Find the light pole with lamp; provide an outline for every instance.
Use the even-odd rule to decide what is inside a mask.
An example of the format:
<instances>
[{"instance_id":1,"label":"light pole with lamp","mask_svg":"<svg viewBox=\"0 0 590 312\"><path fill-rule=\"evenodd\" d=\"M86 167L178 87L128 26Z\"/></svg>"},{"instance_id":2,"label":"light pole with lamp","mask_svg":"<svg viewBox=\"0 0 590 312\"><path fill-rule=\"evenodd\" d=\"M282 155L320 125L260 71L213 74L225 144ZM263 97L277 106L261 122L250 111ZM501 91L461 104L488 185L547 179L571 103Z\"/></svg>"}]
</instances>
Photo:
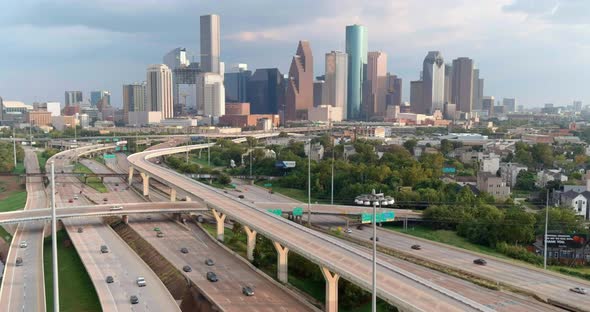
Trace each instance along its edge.
<instances>
[{"instance_id":1,"label":"light pole with lamp","mask_svg":"<svg viewBox=\"0 0 590 312\"><path fill-rule=\"evenodd\" d=\"M13 124L13 137L12 135L13 143L13 150L14 166L16 169L17 165L16 148L16 138L15 131L15 127Z\"/></svg>"},{"instance_id":2,"label":"light pole with lamp","mask_svg":"<svg viewBox=\"0 0 590 312\"><path fill-rule=\"evenodd\" d=\"M310 176L311 169L310 171L311 163L311 139L312 138L308 139L308 148L309 146L308 153L308 225L311 226L311 174Z\"/></svg>"},{"instance_id":3,"label":"light pole with lamp","mask_svg":"<svg viewBox=\"0 0 590 312\"><path fill-rule=\"evenodd\" d=\"M376 312L376 293L377 295L376 287L377 281L376 281L377 243L377 233L376 218L376 214L377 204L381 206L381 202L382 198L376 194L374 188L369 196L368 194L368 199L373 205L372 224L373 222L373 234L372 239L373 243L372 274L372 311Z\"/></svg>"}]
</instances>

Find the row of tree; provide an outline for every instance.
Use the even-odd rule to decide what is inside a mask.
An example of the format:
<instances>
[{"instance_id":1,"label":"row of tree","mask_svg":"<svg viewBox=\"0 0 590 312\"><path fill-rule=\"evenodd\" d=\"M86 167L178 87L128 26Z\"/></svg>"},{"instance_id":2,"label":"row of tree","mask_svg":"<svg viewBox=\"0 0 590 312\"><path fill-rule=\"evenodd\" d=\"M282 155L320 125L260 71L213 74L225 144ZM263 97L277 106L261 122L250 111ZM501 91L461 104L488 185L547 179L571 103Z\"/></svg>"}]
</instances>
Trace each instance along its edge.
<instances>
[{"instance_id":1,"label":"row of tree","mask_svg":"<svg viewBox=\"0 0 590 312\"><path fill-rule=\"evenodd\" d=\"M14 163L14 155L13 144L8 142L0 142L0 173L8 173L12 172L15 168ZM16 145L16 154L17 162L23 162L24 156L24 150L20 145Z\"/></svg>"}]
</instances>

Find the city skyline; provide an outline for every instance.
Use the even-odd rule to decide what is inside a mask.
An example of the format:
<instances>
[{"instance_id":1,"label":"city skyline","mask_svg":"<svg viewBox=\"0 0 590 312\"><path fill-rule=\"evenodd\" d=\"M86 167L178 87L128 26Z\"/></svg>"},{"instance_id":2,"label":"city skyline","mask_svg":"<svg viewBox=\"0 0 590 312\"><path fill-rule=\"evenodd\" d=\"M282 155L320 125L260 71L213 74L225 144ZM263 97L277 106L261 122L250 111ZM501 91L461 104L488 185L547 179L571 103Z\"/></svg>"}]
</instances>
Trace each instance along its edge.
<instances>
[{"instance_id":1,"label":"city skyline","mask_svg":"<svg viewBox=\"0 0 590 312\"><path fill-rule=\"evenodd\" d=\"M108 90L112 92L112 103L119 108L122 102L121 85L141 81L146 65L158 62L165 53L179 46L186 47L191 60L199 61L199 15L217 13L223 21L221 27L222 60L226 63L247 63L250 69L277 67L285 74L293 54L292 46L300 40L309 40L315 55L322 55L333 50L344 50L345 26L357 23L367 26L370 51L378 50L387 53L389 71L407 81L417 80L422 58L428 51L439 50L445 57L445 63L462 56L471 58L486 81L485 95L514 98L527 107L553 103L557 105L571 104L574 99L590 103L590 95L583 84L590 74L590 60L585 56L590 48L586 29L581 28L588 23L578 12L587 12L590 4L572 1L544 1L533 5L525 1L481 1L474 3L455 1L423 8L413 3L375 3L362 7L351 2L344 2L337 15L330 16L332 1L310 2L305 7L308 14L300 20L296 18L302 9L284 3L284 13L269 17L254 9L279 6L275 3L259 2L251 4L252 17L245 19L230 9L236 5L212 4L195 5L186 1L163 2L153 1L147 4L120 4L117 9L110 8L109 1L100 1L90 4L79 1L68 1L66 10L65 4L32 3L27 7L9 4L0 16L3 20L0 31L7 40L0 78L0 93L6 100L35 101L62 101L65 90L81 90L87 96L91 90ZM314 76L323 73L324 60L320 57L314 65ZM431 15L438 11L439 21L424 22L420 14ZM80 12L70 19L64 19L62 11ZM409 82L404 87L404 100L409 100ZM149 20L156 17L168 21L160 25ZM396 17L398 27L386 26Z\"/></svg>"}]
</instances>

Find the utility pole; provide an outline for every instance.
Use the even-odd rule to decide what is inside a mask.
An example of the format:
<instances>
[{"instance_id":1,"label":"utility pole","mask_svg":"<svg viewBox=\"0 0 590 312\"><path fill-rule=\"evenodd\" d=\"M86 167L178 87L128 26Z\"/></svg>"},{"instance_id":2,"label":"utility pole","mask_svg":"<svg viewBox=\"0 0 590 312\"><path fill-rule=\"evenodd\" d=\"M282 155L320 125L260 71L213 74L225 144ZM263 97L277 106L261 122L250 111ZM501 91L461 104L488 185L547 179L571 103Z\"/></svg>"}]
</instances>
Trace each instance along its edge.
<instances>
[{"instance_id":1,"label":"utility pole","mask_svg":"<svg viewBox=\"0 0 590 312\"><path fill-rule=\"evenodd\" d=\"M546 271L547 267L547 239L548 225L549 205L549 190L547 190L546 197L546 206L545 223L544 242L544 268Z\"/></svg>"},{"instance_id":2,"label":"utility pole","mask_svg":"<svg viewBox=\"0 0 590 312\"><path fill-rule=\"evenodd\" d=\"M308 153L308 225L311 226L311 178L310 174L311 170L310 171L311 163L311 139L308 139L308 144L309 148Z\"/></svg>"},{"instance_id":3,"label":"utility pole","mask_svg":"<svg viewBox=\"0 0 590 312\"><path fill-rule=\"evenodd\" d=\"M209 147L210 142L210 138L211 137L207 136L207 141L208 145L207 149L208 153L208 165L210 168L210 145Z\"/></svg>"},{"instance_id":4,"label":"utility pole","mask_svg":"<svg viewBox=\"0 0 590 312\"><path fill-rule=\"evenodd\" d=\"M52 250L53 284L53 293L54 311L57 312L59 311L59 290L58 267L57 248L56 225L56 218L55 195L55 180L54 165L54 161L51 161L51 207L52 217L51 221L52 225Z\"/></svg>"},{"instance_id":5,"label":"utility pole","mask_svg":"<svg viewBox=\"0 0 590 312\"><path fill-rule=\"evenodd\" d=\"M188 148L190 141L190 135L187 135L187 142L186 147L187 145L186 152L186 162L188 165L189 161L189 148Z\"/></svg>"},{"instance_id":6,"label":"utility pole","mask_svg":"<svg viewBox=\"0 0 590 312\"><path fill-rule=\"evenodd\" d=\"M13 150L14 166L16 169L17 164L16 149L16 138L15 131L15 127L13 124L13 137L12 135L13 141Z\"/></svg>"},{"instance_id":7,"label":"utility pole","mask_svg":"<svg viewBox=\"0 0 590 312\"><path fill-rule=\"evenodd\" d=\"M249 140L250 145L249 152L250 159L249 163L250 171L250 177L252 180L252 140Z\"/></svg>"},{"instance_id":8,"label":"utility pole","mask_svg":"<svg viewBox=\"0 0 590 312\"><path fill-rule=\"evenodd\" d=\"M372 218L373 226L373 247L372 280L372 312L376 312L376 270L377 246L376 242L377 242L376 216L376 211L377 201L373 197L373 214ZM373 189L373 195L375 192Z\"/></svg>"},{"instance_id":9,"label":"utility pole","mask_svg":"<svg viewBox=\"0 0 590 312\"><path fill-rule=\"evenodd\" d=\"M331 174L331 205L335 204L334 203L333 201L334 197L334 175L335 149L335 145L333 139L333 132L332 123L330 119L330 140L332 144L332 155Z\"/></svg>"}]
</instances>

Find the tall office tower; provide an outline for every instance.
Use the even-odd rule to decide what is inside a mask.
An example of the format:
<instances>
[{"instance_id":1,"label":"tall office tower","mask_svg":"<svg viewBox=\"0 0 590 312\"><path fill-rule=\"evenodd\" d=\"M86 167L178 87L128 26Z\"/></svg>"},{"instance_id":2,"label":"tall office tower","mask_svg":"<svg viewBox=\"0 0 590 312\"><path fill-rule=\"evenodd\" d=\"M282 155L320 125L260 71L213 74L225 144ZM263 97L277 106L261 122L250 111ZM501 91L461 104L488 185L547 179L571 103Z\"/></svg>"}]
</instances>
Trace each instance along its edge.
<instances>
[{"instance_id":1,"label":"tall office tower","mask_svg":"<svg viewBox=\"0 0 590 312\"><path fill-rule=\"evenodd\" d=\"M516 106L516 99L514 98L503 98L502 104L504 107L504 112L506 113L511 112L515 112Z\"/></svg>"},{"instance_id":2,"label":"tall office tower","mask_svg":"<svg viewBox=\"0 0 590 312\"><path fill-rule=\"evenodd\" d=\"M424 83L420 80L416 81L410 81L410 103L412 112L418 114L427 114L429 107L426 106L424 102L423 95L424 91L423 90Z\"/></svg>"},{"instance_id":3,"label":"tall office tower","mask_svg":"<svg viewBox=\"0 0 590 312\"><path fill-rule=\"evenodd\" d=\"M235 68L232 68L232 72L226 73L224 76L225 96L226 102L237 102L242 103L248 101L247 90L248 81L252 75L251 71L247 70L247 67L239 67Z\"/></svg>"},{"instance_id":4,"label":"tall office tower","mask_svg":"<svg viewBox=\"0 0 590 312\"><path fill-rule=\"evenodd\" d=\"M173 118L173 98L172 89L173 87L171 70L165 64L156 64L148 66L147 70L147 87L146 85L147 100L146 111L159 111L162 115L162 119L168 119Z\"/></svg>"},{"instance_id":5,"label":"tall office tower","mask_svg":"<svg viewBox=\"0 0 590 312\"><path fill-rule=\"evenodd\" d=\"M473 60L466 57L461 57L453 60L452 70L451 103L457 104L456 105L457 110L465 113L469 113L472 111L473 97Z\"/></svg>"},{"instance_id":6,"label":"tall office tower","mask_svg":"<svg viewBox=\"0 0 590 312\"><path fill-rule=\"evenodd\" d=\"M386 79L386 91L387 89L386 98L386 106L401 106L402 102L402 79L395 75L388 73Z\"/></svg>"},{"instance_id":7,"label":"tall office tower","mask_svg":"<svg viewBox=\"0 0 590 312\"><path fill-rule=\"evenodd\" d=\"M484 83L484 79L479 78L479 69L474 68L473 71L473 86L472 105L472 109L475 110L481 110L482 108L483 91Z\"/></svg>"},{"instance_id":8,"label":"tall office tower","mask_svg":"<svg viewBox=\"0 0 590 312\"><path fill-rule=\"evenodd\" d=\"M582 101L576 101L578 100L574 101L573 102L573 108L575 112L581 112L583 103Z\"/></svg>"},{"instance_id":9,"label":"tall office tower","mask_svg":"<svg viewBox=\"0 0 590 312\"><path fill-rule=\"evenodd\" d=\"M251 114L276 114L284 110L285 82L284 78L280 71L276 68L268 68L264 69L257 69L250 78L247 85L247 100L250 104L250 110Z\"/></svg>"},{"instance_id":10,"label":"tall office tower","mask_svg":"<svg viewBox=\"0 0 590 312\"><path fill-rule=\"evenodd\" d=\"M386 95L387 91L386 87L387 79L387 56L384 52L378 51L368 52L367 69L367 77L364 83L363 94L364 95L362 104L365 118L367 119L378 116L384 116L386 107Z\"/></svg>"},{"instance_id":11,"label":"tall office tower","mask_svg":"<svg viewBox=\"0 0 590 312\"><path fill-rule=\"evenodd\" d=\"M214 13L210 15L204 15L200 17L200 43L201 65L202 72L209 72L221 74L220 67L220 17Z\"/></svg>"},{"instance_id":12,"label":"tall office tower","mask_svg":"<svg viewBox=\"0 0 590 312\"><path fill-rule=\"evenodd\" d=\"M171 70L175 69L189 66L190 62L187 57L186 49L179 47L172 50L166 54L163 58L163 64L167 65Z\"/></svg>"},{"instance_id":13,"label":"tall office tower","mask_svg":"<svg viewBox=\"0 0 590 312\"><path fill-rule=\"evenodd\" d=\"M317 107L321 105L326 104L324 98L323 99L324 94L325 82L324 80L318 80L313 82L313 107Z\"/></svg>"},{"instance_id":14,"label":"tall office tower","mask_svg":"<svg viewBox=\"0 0 590 312\"><path fill-rule=\"evenodd\" d=\"M361 118L361 104L363 97L362 91L363 87L363 83L366 78L367 55L368 45L368 39L367 30L364 26L355 24L353 25L346 26L346 52L348 56L348 72L347 95L347 119L352 119L352 120Z\"/></svg>"},{"instance_id":15,"label":"tall office tower","mask_svg":"<svg viewBox=\"0 0 590 312\"><path fill-rule=\"evenodd\" d=\"M325 58L325 79L323 99L325 103L333 106L342 108L343 115L343 119L347 119L347 94L348 62L348 58L347 54L339 51L331 51L330 53L326 53Z\"/></svg>"},{"instance_id":16,"label":"tall office tower","mask_svg":"<svg viewBox=\"0 0 590 312\"><path fill-rule=\"evenodd\" d=\"M426 114L431 114L436 110L443 111L444 97L444 90L445 68L444 60L442 54L438 51L430 51L425 58L423 64L423 95L422 93L423 104L427 110Z\"/></svg>"},{"instance_id":17,"label":"tall office tower","mask_svg":"<svg viewBox=\"0 0 590 312\"><path fill-rule=\"evenodd\" d=\"M198 110L202 110L202 114L207 116L218 117L225 115L225 90L222 76L214 73L202 73L197 76L197 106Z\"/></svg>"},{"instance_id":18,"label":"tall office tower","mask_svg":"<svg viewBox=\"0 0 590 312\"><path fill-rule=\"evenodd\" d=\"M129 124L129 112L146 111L146 83L135 83L133 84L123 85L123 103L124 119L125 123Z\"/></svg>"},{"instance_id":19,"label":"tall office tower","mask_svg":"<svg viewBox=\"0 0 590 312\"><path fill-rule=\"evenodd\" d=\"M495 99L494 96L484 96L482 100L482 110L488 113L488 116L493 116L494 114Z\"/></svg>"},{"instance_id":20,"label":"tall office tower","mask_svg":"<svg viewBox=\"0 0 590 312\"><path fill-rule=\"evenodd\" d=\"M285 121L296 120L307 120L307 110L313 107L313 58L310 46L308 41L299 41L296 55L293 57L290 68L285 99Z\"/></svg>"},{"instance_id":21,"label":"tall office tower","mask_svg":"<svg viewBox=\"0 0 590 312\"><path fill-rule=\"evenodd\" d=\"M449 64L445 64L445 70L444 91L444 102L447 103L454 103L451 95L452 91L453 73L453 66Z\"/></svg>"},{"instance_id":22,"label":"tall office tower","mask_svg":"<svg viewBox=\"0 0 590 312\"><path fill-rule=\"evenodd\" d=\"M111 106L110 101L110 93L111 92L102 90L100 91L92 91L91 94L91 99L90 103L92 107L97 107L98 111L102 112L103 108L109 107Z\"/></svg>"},{"instance_id":23,"label":"tall office tower","mask_svg":"<svg viewBox=\"0 0 590 312\"><path fill-rule=\"evenodd\" d=\"M83 95L81 91L65 91L65 106L71 106L71 105L79 103L83 101Z\"/></svg>"}]
</instances>

